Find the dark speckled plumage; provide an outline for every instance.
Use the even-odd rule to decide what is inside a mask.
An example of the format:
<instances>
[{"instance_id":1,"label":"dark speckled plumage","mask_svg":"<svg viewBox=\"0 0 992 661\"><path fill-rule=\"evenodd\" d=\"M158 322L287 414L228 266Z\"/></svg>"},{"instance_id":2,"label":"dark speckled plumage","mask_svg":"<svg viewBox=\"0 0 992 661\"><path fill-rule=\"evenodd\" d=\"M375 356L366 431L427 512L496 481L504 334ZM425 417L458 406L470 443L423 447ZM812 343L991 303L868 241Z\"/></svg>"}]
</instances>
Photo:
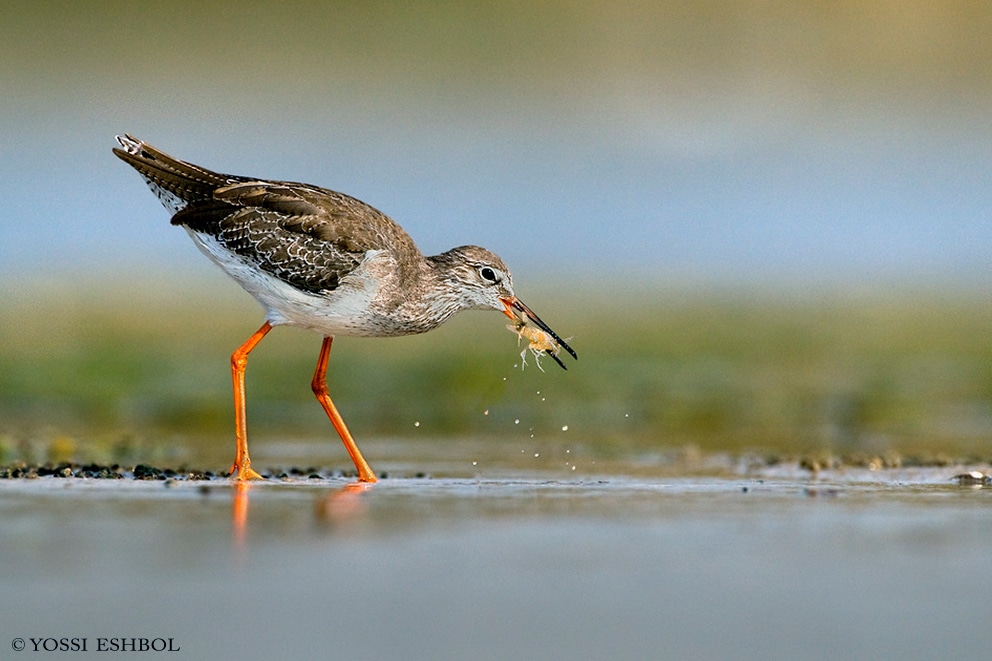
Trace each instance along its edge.
<instances>
[{"instance_id":1,"label":"dark speckled plumage","mask_svg":"<svg viewBox=\"0 0 992 661\"><path fill-rule=\"evenodd\" d=\"M408 234L392 220L374 208L350 196L310 185L291 182L254 180L244 177L215 173L200 167L176 160L148 145L136 141L133 150L114 149L115 154L133 166L153 188L165 191L186 205L174 204L172 223L215 237L227 249L258 265L261 269L303 291L318 294L335 290L342 279L361 264L367 251L388 248L406 255L405 266L412 270L421 254Z\"/></svg>"}]
</instances>

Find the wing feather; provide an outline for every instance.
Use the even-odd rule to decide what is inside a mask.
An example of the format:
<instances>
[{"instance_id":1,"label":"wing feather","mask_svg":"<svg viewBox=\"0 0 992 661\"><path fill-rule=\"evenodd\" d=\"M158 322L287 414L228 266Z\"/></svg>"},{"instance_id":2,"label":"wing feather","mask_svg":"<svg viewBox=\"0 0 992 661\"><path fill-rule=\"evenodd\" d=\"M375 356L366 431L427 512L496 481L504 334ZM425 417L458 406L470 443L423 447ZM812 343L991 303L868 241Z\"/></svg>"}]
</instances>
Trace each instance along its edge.
<instances>
[{"instance_id":1,"label":"wing feather","mask_svg":"<svg viewBox=\"0 0 992 661\"><path fill-rule=\"evenodd\" d=\"M419 251L406 233L384 214L350 196L302 184L283 182L246 181L216 189L211 199L192 202L174 215L171 223L213 236L230 251L256 264L262 269L302 290L318 294L332 291L360 265L369 250L395 249L404 244L418 256Z\"/></svg>"}]
</instances>

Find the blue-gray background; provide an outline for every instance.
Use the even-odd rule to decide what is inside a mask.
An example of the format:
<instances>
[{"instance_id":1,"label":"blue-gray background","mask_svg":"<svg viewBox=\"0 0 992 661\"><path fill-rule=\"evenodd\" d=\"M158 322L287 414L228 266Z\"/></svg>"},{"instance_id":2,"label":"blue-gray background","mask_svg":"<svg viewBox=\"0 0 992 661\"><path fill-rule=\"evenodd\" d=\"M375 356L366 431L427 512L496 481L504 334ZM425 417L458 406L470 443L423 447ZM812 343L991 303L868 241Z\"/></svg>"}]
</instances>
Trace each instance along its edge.
<instances>
[{"instance_id":1,"label":"blue-gray background","mask_svg":"<svg viewBox=\"0 0 992 661\"><path fill-rule=\"evenodd\" d=\"M6 3L0 10L0 272L7 287L47 278L85 284L89 276L125 279L174 269L195 277L211 269L136 176L110 154L115 133L130 132L179 157L225 172L312 182L356 195L400 221L428 254L462 243L480 243L503 255L520 279L552 277L578 281L845 284L934 281L987 287L992 259L992 6L984 2L875 1L835 3L679 2L204 3L62 2Z\"/></svg>"}]
</instances>

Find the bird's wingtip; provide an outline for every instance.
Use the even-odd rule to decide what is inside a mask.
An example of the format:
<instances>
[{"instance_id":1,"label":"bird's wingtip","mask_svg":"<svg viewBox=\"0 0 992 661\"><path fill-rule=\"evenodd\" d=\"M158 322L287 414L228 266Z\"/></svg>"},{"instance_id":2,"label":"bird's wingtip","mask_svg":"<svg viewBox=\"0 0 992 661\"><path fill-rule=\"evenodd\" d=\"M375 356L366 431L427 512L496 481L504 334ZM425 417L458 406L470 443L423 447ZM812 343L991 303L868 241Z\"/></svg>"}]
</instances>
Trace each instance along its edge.
<instances>
[{"instance_id":1,"label":"bird's wingtip","mask_svg":"<svg viewBox=\"0 0 992 661\"><path fill-rule=\"evenodd\" d=\"M140 150L143 144L141 140L135 138L129 134L125 133L126 134L115 136L117 141L126 152L130 154L137 154Z\"/></svg>"}]
</instances>

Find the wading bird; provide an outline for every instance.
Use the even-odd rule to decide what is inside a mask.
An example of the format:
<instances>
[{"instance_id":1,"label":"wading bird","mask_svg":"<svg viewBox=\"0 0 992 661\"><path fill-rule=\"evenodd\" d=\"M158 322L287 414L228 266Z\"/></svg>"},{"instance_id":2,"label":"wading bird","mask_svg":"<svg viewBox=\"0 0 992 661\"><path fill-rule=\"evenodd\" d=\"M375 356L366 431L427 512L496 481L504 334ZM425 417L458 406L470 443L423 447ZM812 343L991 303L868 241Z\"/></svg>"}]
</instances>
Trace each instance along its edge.
<instances>
[{"instance_id":1,"label":"wading bird","mask_svg":"<svg viewBox=\"0 0 992 661\"><path fill-rule=\"evenodd\" d=\"M575 359L578 355L514 294L511 274L499 256L479 246L461 246L435 256L423 256L409 235L395 222L376 209L352 197L312 185L221 174L174 158L127 134L113 152L137 171L172 215L171 224L184 227L200 249L262 304L266 312L265 322L231 356L235 411L236 455L229 474L236 479L262 478L251 466L247 443L245 376L248 355L275 325L291 325L319 332L323 339L311 388L344 443L363 483L377 481L327 392L326 375L333 336L390 337L429 332L461 310L477 309L501 311L515 323L510 328L531 341L531 348L548 354L564 369L559 351L563 349Z\"/></svg>"}]
</instances>

